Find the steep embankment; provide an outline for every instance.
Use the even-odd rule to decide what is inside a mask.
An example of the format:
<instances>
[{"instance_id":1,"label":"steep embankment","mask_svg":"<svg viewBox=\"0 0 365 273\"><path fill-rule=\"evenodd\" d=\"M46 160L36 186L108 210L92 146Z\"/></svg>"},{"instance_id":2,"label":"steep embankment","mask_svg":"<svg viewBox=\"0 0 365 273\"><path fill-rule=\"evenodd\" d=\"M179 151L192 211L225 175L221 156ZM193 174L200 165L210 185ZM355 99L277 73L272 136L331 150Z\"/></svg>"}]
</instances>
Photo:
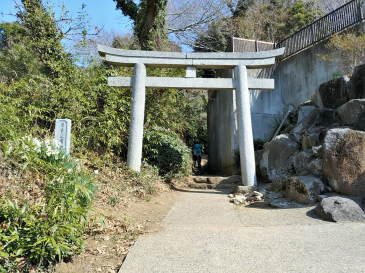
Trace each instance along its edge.
<instances>
[{"instance_id":1,"label":"steep embankment","mask_svg":"<svg viewBox=\"0 0 365 273\"><path fill-rule=\"evenodd\" d=\"M114 257L114 262L110 268L118 268L124 256L138 235L144 232L144 222L135 220L126 213L129 205L142 200L149 200L152 195L167 190L167 186L157 174L157 170L149 167L143 169L141 174L132 173L116 158L112 159L106 158L102 159L89 154L87 158L77 159L65 155L52 140L40 140L28 137L24 137L14 140L1 142L0 159L0 235L0 272L22 272L37 271L41 272L51 268L53 263L64 260L69 261L76 254L82 253L83 258L98 257L99 262L109 256ZM84 272L95 272L90 260L91 271ZM82 248L86 239L86 247Z\"/></svg>"}]
</instances>

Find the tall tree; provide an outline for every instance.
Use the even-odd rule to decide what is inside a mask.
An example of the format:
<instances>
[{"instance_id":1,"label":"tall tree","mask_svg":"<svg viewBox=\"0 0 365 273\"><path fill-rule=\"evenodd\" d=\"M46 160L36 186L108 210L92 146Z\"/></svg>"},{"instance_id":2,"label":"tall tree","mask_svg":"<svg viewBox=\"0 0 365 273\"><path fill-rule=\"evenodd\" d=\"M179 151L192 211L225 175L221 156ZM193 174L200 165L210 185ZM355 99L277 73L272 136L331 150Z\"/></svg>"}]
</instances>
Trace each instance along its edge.
<instances>
[{"instance_id":1,"label":"tall tree","mask_svg":"<svg viewBox=\"0 0 365 273\"><path fill-rule=\"evenodd\" d=\"M142 50L149 50L158 49L162 48L167 39L166 21L167 9L168 0L141 0L138 5L134 0L113 0L116 4L116 8L121 10L125 16L128 16L134 23L134 33Z\"/></svg>"},{"instance_id":2,"label":"tall tree","mask_svg":"<svg viewBox=\"0 0 365 273\"><path fill-rule=\"evenodd\" d=\"M249 8L249 7L253 5L255 1L253 0L238 0L236 7L232 10L233 16L234 17L236 17L241 16L245 14Z\"/></svg>"},{"instance_id":3,"label":"tall tree","mask_svg":"<svg viewBox=\"0 0 365 273\"><path fill-rule=\"evenodd\" d=\"M318 7L313 0L304 1L298 0L265 0L253 2L249 4L249 0L237 1L232 10L239 13L232 12L232 16L228 18L224 18L209 25L206 31L201 33L195 41L194 48L206 51L224 51L229 43L232 36L236 36L249 39L253 39L276 42L280 41L311 22L317 18L320 14Z\"/></svg>"},{"instance_id":4,"label":"tall tree","mask_svg":"<svg viewBox=\"0 0 365 273\"><path fill-rule=\"evenodd\" d=\"M26 37L29 41L29 45L36 54L37 56L45 66L51 76L58 76L60 72L61 72L72 66L72 62L70 57L65 52L61 42L63 34L59 29L54 18L53 14L44 7L41 0L22 0L23 8L17 15L22 25L26 31Z\"/></svg>"}]
</instances>

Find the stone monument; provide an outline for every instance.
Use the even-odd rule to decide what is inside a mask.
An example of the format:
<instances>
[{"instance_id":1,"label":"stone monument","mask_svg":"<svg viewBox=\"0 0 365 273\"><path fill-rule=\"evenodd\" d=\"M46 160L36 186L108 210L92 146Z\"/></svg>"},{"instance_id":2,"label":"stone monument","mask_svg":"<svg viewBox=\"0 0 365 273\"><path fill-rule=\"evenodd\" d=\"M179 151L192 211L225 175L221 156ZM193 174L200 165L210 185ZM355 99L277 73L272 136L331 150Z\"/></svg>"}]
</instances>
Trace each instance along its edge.
<instances>
[{"instance_id":1,"label":"stone monument","mask_svg":"<svg viewBox=\"0 0 365 273\"><path fill-rule=\"evenodd\" d=\"M69 155L71 151L71 120L69 119L56 119L55 130L55 139L59 145L61 149L65 152L65 154Z\"/></svg>"}]
</instances>

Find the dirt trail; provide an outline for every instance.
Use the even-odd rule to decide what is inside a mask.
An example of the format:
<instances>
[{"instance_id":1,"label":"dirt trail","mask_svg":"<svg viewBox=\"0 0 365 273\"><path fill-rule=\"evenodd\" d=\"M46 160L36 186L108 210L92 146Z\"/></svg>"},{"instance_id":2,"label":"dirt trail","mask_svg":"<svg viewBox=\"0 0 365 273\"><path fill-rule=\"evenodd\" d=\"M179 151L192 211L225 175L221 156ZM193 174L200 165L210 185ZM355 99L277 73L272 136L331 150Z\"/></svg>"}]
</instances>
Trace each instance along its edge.
<instances>
[{"instance_id":1,"label":"dirt trail","mask_svg":"<svg viewBox=\"0 0 365 273\"><path fill-rule=\"evenodd\" d=\"M143 200L130 202L125 206L116 207L114 211L104 212L108 217L118 219L124 219L122 225L112 227L112 232L107 231L99 234L92 235L88 235L86 239L85 251L81 254L73 258L71 262L64 262L57 265L55 269L55 273L93 273L97 272L108 273L113 273L118 271L131 245L133 245L137 237L141 234L148 234L157 232L161 229L160 224L173 205L178 194L173 191L168 191L152 197L148 200Z\"/></svg>"}]
</instances>

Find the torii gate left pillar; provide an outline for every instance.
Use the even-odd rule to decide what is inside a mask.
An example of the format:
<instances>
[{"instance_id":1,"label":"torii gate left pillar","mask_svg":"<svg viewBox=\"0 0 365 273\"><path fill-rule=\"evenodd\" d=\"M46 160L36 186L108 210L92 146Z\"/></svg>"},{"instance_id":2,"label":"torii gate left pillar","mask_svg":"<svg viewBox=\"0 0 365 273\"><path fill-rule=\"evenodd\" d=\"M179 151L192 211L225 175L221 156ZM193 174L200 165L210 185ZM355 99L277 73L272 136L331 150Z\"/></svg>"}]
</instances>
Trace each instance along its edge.
<instances>
[{"instance_id":1,"label":"torii gate left pillar","mask_svg":"<svg viewBox=\"0 0 365 273\"><path fill-rule=\"evenodd\" d=\"M236 90L236 94L238 129L240 157L242 184L248 186L256 186L255 160L249 94L249 89L256 89L270 90L274 89L274 81L270 79L252 79L247 77L247 68L262 68L272 66L275 62L275 57L284 54L284 48L262 52L238 53L191 53L136 51L116 49L103 46L98 46L99 53L105 61L116 64L128 66L134 66L134 77L108 77L109 86L132 87L132 107L127 164L130 169L139 172L141 168L142 156L145 101L145 93L146 87L165 88L198 89ZM187 72L186 78L146 77L146 65L172 67L185 67ZM234 69L234 78L228 79L195 78L195 68L217 68Z\"/></svg>"},{"instance_id":2,"label":"torii gate left pillar","mask_svg":"<svg viewBox=\"0 0 365 273\"><path fill-rule=\"evenodd\" d=\"M146 66L142 63L136 63L134 69L134 74L132 88L132 104L131 115L130 132L129 134L128 145L127 164L129 168L135 171L139 172L141 168L142 158L143 136L145 104L146 82Z\"/></svg>"}]
</instances>

